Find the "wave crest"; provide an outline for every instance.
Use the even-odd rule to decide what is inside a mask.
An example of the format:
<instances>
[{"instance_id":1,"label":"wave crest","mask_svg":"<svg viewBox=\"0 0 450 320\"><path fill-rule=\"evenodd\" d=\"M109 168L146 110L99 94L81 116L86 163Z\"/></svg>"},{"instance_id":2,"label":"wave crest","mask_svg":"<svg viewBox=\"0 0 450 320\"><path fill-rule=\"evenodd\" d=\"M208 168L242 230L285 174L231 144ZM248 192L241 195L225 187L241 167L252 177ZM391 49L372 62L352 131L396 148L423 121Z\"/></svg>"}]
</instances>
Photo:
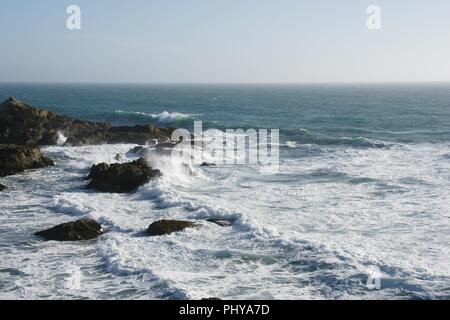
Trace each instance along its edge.
<instances>
[{"instance_id":1,"label":"wave crest","mask_svg":"<svg viewBox=\"0 0 450 320\"><path fill-rule=\"evenodd\" d=\"M132 111L116 110L114 113L117 115L130 118L141 118L139 119L145 118L154 120L159 123L163 124L167 124L176 122L180 120L190 119L195 115L176 112L171 112L165 111L156 114L140 112L136 111Z\"/></svg>"}]
</instances>

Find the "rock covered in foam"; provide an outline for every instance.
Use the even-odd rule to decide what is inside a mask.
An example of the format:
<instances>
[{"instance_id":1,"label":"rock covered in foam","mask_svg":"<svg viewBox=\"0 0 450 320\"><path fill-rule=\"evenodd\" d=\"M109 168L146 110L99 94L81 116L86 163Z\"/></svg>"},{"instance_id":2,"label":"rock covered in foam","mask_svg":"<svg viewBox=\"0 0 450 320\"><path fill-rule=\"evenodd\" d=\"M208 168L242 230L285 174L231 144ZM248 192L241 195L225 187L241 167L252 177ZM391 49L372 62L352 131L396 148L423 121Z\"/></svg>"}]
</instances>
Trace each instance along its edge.
<instances>
[{"instance_id":1,"label":"rock covered in foam","mask_svg":"<svg viewBox=\"0 0 450 320\"><path fill-rule=\"evenodd\" d=\"M0 145L0 176L4 176L11 175L22 172L28 169L34 169L41 168L54 165L53 161L42 154L40 149L36 147L32 147L12 145Z\"/></svg>"},{"instance_id":2,"label":"rock covered in foam","mask_svg":"<svg viewBox=\"0 0 450 320\"><path fill-rule=\"evenodd\" d=\"M137 146L129 150L126 154L126 156L131 156L142 157L147 153L147 149L143 146Z\"/></svg>"},{"instance_id":3,"label":"rock covered in foam","mask_svg":"<svg viewBox=\"0 0 450 320\"><path fill-rule=\"evenodd\" d=\"M170 220L160 220L155 222L154 222L150 225L146 231L147 235L152 236L156 236L169 234L174 232L181 231L187 228L191 228L196 226L196 224L192 222L188 221Z\"/></svg>"},{"instance_id":4,"label":"rock covered in foam","mask_svg":"<svg viewBox=\"0 0 450 320\"><path fill-rule=\"evenodd\" d=\"M126 163L117 163L113 164L101 163L91 167L89 176L87 178L91 180L87 187L87 188L94 189L105 192L122 193L130 193L149 181L162 175L159 170L151 168L144 159L141 158L135 161Z\"/></svg>"},{"instance_id":5,"label":"rock covered in foam","mask_svg":"<svg viewBox=\"0 0 450 320\"><path fill-rule=\"evenodd\" d=\"M35 235L42 237L47 240L64 241L71 241L88 240L96 238L103 234L102 226L94 220L90 219L82 219L75 221L61 224L51 228L35 233Z\"/></svg>"},{"instance_id":6,"label":"rock covered in foam","mask_svg":"<svg viewBox=\"0 0 450 320\"><path fill-rule=\"evenodd\" d=\"M234 219L207 219L207 221L218 225L224 227L230 227L234 223Z\"/></svg>"}]
</instances>

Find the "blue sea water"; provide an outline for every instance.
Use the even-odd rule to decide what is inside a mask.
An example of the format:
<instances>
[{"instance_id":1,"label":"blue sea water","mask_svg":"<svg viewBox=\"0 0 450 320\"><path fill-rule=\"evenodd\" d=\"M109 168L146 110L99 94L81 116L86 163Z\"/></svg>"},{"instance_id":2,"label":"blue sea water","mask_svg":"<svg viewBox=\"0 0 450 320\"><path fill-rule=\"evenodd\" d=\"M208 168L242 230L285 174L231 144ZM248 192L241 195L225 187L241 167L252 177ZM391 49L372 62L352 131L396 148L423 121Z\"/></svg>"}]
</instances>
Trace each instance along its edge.
<instances>
[{"instance_id":1,"label":"blue sea water","mask_svg":"<svg viewBox=\"0 0 450 320\"><path fill-rule=\"evenodd\" d=\"M134 145L112 145L77 147L61 146L45 147L43 151L56 161L57 166L1 179L9 190L0 194L0 298L21 298L168 299L209 297L270 299L287 298L371 299L450 298L450 212L450 84L437 84L285 85L112 85L0 84L0 101L13 95L28 104L78 118L124 125L153 123L160 126L192 128L193 120L202 120L204 128L280 129L280 171L274 175L262 175L246 166L206 167L191 166L188 174L183 166L166 158L152 158L164 174L162 179L147 184L131 195L101 194L85 190L83 178L92 164L103 161L114 162L118 153L126 159L126 153ZM86 216L97 219L105 225L108 232L98 240L79 243L40 242L32 233L62 222ZM161 218L198 220L202 227L163 237L146 238L138 235L152 222ZM206 218L233 218L237 221L230 229L203 222ZM68 286L74 270L79 270L80 286ZM371 279L379 279L379 291L371 288Z\"/></svg>"}]
</instances>

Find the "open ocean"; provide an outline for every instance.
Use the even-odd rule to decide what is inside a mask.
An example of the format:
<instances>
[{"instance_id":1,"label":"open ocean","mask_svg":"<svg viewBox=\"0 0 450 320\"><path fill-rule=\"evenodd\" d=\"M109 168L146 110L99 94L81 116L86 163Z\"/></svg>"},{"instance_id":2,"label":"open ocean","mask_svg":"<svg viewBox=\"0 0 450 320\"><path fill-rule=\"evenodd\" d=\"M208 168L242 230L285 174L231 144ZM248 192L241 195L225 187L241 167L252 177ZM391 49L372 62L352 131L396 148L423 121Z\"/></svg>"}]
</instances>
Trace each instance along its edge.
<instances>
[{"instance_id":1,"label":"open ocean","mask_svg":"<svg viewBox=\"0 0 450 320\"><path fill-rule=\"evenodd\" d=\"M157 125L190 128L194 120L202 120L204 128L280 129L280 167L278 175L263 175L248 166L184 167L168 158L154 159L163 173L163 178L151 182L132 194L107 194L84 189L90 165L101 162L115 162L114 157L131 149L135 145L110 145L75 147L59 146L43 147L44 153L56 162L56 166L0 179L9 188L0 194L0 299L194 299L212 297L227 299L413 299L450 298L450 84L306 85L52 85L0 84L0 101L14 96L28 104L77 118L123 125L153 123ZM44 242L32 233L57 224L89 216L102 223L108 232L96 240L70 243ZM152 222L163 218L197 220L202 227L159 237L142 237L140 233ZM220 217L237 219L233 227L225 228L203 220ZM67 284L74 270L78 270L81 285L75 288ZM381 286L376 291L367 285L369 279Z\"/></svg>"}]
</instances>

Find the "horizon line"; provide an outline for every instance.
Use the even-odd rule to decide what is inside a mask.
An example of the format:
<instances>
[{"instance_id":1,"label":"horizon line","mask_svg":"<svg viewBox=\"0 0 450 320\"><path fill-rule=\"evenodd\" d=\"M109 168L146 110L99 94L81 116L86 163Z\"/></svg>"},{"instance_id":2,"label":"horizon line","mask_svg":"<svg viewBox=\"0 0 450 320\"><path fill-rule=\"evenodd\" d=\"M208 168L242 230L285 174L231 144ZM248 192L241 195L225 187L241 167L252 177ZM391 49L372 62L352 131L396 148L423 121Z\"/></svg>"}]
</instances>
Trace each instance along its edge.
<instances>
[{"instance_id":1,"label":"horizon line","mask_svg":"<svg viewBox=\"0 0 450 320\"><path fill-rule=\"evenodd\" d=\"M366 81L356 82L350 81L346 82L90 82L62 81L59 82L55 81L0 81L1 85L7 84L44 85L231 85L249 85L253 86L260 85L361 85L404 84L449 84L450 80L434 80L432 81Z\"/></svg>"}]
</instances>

